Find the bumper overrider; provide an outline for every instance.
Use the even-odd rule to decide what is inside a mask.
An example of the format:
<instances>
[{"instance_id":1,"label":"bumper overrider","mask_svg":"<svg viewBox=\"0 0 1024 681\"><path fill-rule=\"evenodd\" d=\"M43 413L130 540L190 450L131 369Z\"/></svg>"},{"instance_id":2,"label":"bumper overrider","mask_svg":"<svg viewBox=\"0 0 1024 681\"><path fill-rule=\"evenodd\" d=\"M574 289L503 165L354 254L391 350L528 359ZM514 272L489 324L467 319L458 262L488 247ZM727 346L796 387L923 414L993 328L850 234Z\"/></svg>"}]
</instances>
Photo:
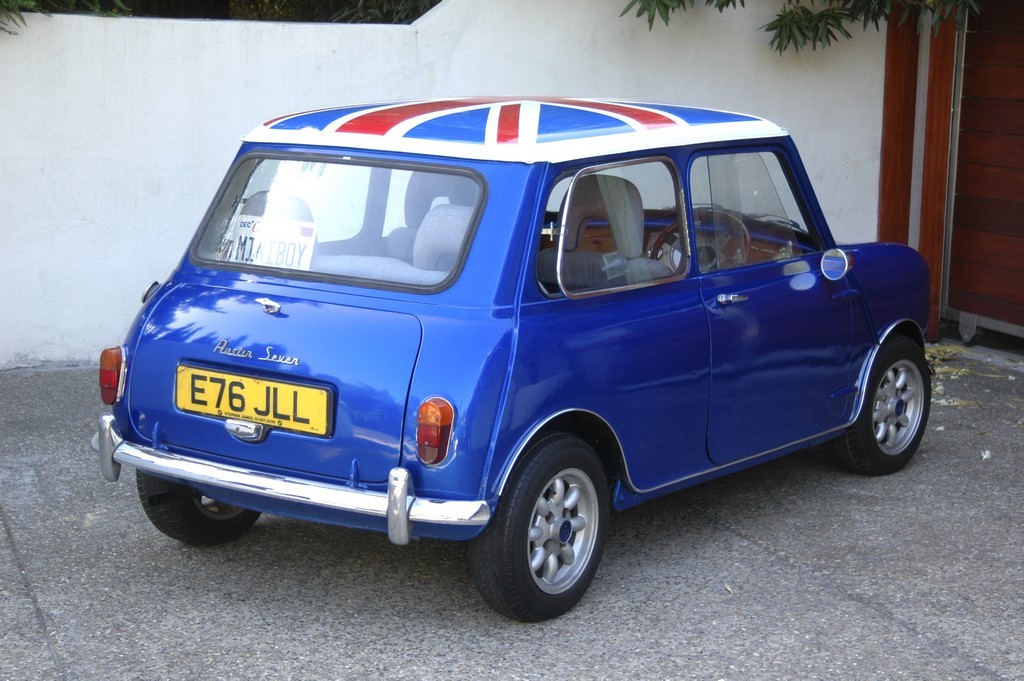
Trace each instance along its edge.
<instances>
[{"instance_id":1,"label":"bumper overrider","mask_svg":"<svg viewBox=\"0 0 1024 681\"><path fill-rule=\"evenodd\" d=\"M386 519L388 539L396 545L408 544L414 525L449 527L482 527L490 520L490 507L483 500L465 501L422 499L414 496L408 470L398 467L390 469L387 492L377 492L254 471L185 456L164 450L135 444L123 440L112 415L104 415L100 418L98 431L92 441L92 446L99 454L101 471L106 480L113 482L118 480L122 463L149 474L194 484L198 487L215 487L274 500Z\"/></svg>"}]
</instances>

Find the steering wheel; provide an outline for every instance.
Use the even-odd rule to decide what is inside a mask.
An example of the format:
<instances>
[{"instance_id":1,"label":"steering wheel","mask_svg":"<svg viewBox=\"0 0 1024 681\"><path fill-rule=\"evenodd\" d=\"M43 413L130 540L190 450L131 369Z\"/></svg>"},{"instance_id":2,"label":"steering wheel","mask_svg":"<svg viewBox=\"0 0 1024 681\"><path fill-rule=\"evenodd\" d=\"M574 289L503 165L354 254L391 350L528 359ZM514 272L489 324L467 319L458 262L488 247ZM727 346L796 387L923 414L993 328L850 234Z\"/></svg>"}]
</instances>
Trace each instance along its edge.
<instances>
[{"instance_id":1,"label":"steering wheel","mask_svg":"<svg viewBox=\"0 0 1024 681\"><path fill-rule=\"evenodd\" d=\"M658 261L670 268L673 272L677 272L683 265L684 254L681 245L678 223L674 221L657 235L648 252L648 257Z\"/></svg>"},{"instance_id":2,"label":"steering wheel","mask_svg":"<svg viewBox=\"0 0 1024 681\"><path fill-rule=\"evenodd\" d=\"M698 235L698 256L701 272L732 268L746 263L751 245L751 240L749 232L741 220L730 212L709 206L694 209L694 223L710 223L715 227L710 242L707 238L701 239Z\"/></svg>"}]
</instances>

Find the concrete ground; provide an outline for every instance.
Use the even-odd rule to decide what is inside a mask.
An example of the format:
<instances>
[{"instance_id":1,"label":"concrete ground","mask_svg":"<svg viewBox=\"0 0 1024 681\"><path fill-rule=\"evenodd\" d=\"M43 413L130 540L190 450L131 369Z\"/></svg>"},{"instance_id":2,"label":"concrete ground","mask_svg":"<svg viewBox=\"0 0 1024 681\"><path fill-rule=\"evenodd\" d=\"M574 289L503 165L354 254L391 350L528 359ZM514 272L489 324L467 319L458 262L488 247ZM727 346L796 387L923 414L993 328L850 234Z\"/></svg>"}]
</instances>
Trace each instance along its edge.
<instances>
[{"instance_id":1,"label":"concrete ground","mask_svg":"<svg viewBox=\"0 0 1024 681\"><path fill-rule=\"evenodd\" d=\"M104 482L88 443L101 407L93 368L43 368L0 372L0 679L358 679L371 678L676 679L1024 679L1024 367L1019 358L945 345L937 354L936 394L928 432L916 459L898 475L873 479L845 473L813 449L613 516L609 545L595 581L578 607L558 620L531 626L508 621L486 608L471 583L462 545L425 540L399 549L379 535L264 516L247 536L229 546L201 549L180 545L152 529L139 507L130 470L115 484Z\"/></svg>"}]
</instances>

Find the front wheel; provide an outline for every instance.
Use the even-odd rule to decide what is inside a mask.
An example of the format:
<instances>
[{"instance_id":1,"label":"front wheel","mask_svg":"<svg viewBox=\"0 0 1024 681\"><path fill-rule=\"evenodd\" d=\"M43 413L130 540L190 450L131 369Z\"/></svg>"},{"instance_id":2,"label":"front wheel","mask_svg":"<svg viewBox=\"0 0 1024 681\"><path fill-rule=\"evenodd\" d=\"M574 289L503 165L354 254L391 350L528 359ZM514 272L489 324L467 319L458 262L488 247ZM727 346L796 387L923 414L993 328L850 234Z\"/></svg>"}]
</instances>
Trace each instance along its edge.
<instances>
[{"instance_id":1,"label":"front wheel","mask_svg":"<svg viewBox=\"0 0 1024 681\"><path fill-rule=\"evenodd\" d=\"M853 471L869 475L882 475L899 471L908 463L917 450L923 436L929 415L931 395L930 373L922 347L911 339L898 335L880 347L867 388L870 392L866 396L857 420L838 442L839 452L842 462Z\"/></svg>"},{"instance_id":2,"label":"front wheel","mask_svg":"<svg viewBox=\"0 0 1024 681\"><path fill-rule=\"evenodd\" d=\"M521 621L541 621L562 615L577 603L592 581L602 555L607 532L609 501L607 481L602 465L595 453L586 443L570 435L558 434L545 438L532 448L522 466L515 471L496 513L484 533L469 543L469 562L473 578L484 600L499 613Z\"/></svg>"},{"instance_id":3,"label":"front wheel","mask_svg":"<svg viewBox=\"0 0 1024 681\"><path fill-rule=\"evenodd\" d=\"M189 487L171 482L136 471L137 489L145 513L154 526L169 537L191 545L216 545L234 540L247 531L259 519L260 513L214 500Z\"/></svg>"}]
</instances>

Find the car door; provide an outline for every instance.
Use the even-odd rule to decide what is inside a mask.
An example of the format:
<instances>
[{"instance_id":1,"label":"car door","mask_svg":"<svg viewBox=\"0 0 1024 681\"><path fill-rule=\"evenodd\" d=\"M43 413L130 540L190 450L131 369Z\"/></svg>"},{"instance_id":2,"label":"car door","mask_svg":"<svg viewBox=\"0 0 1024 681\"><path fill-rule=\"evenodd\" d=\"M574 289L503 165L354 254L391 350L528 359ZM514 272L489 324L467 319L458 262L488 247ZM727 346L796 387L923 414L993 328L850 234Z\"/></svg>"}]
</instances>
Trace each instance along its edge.
<instances>
[{"instance_id":1,"label":"car door","mask_svg":"<svg viewBox=\"0 0 1024 681\"><path fill-rule=\"evenodd\" d=\"M726 464L785 447L847 423L853 395L851 372L852 293L846 280L828 281L821 272L822 241L814 230L781 151L720 151L696 156L689 166L689 198L703 302L709 322L711 379L709 396L708 455L715 464Z\"/></svg>"},{"instance_id":2,"label":"car door","mask_svg":"<svg viewBox=\"0 0 1024 681\"><path fill-rule=\"evenodd\" d=\"M664 157L593 166L566 178L552 192L547 220L536 261L538 292L529 292L520 312L516 371L510 391L512 401L507 428L516 439L553 415L591 415L607 423L624 454L628 485L639 491L652 490L709 467L704 450L708 385L708 334L698 280L689 276L688 240L681 230L680 188L674 165Z\"/></svg>"}]
</instances>

